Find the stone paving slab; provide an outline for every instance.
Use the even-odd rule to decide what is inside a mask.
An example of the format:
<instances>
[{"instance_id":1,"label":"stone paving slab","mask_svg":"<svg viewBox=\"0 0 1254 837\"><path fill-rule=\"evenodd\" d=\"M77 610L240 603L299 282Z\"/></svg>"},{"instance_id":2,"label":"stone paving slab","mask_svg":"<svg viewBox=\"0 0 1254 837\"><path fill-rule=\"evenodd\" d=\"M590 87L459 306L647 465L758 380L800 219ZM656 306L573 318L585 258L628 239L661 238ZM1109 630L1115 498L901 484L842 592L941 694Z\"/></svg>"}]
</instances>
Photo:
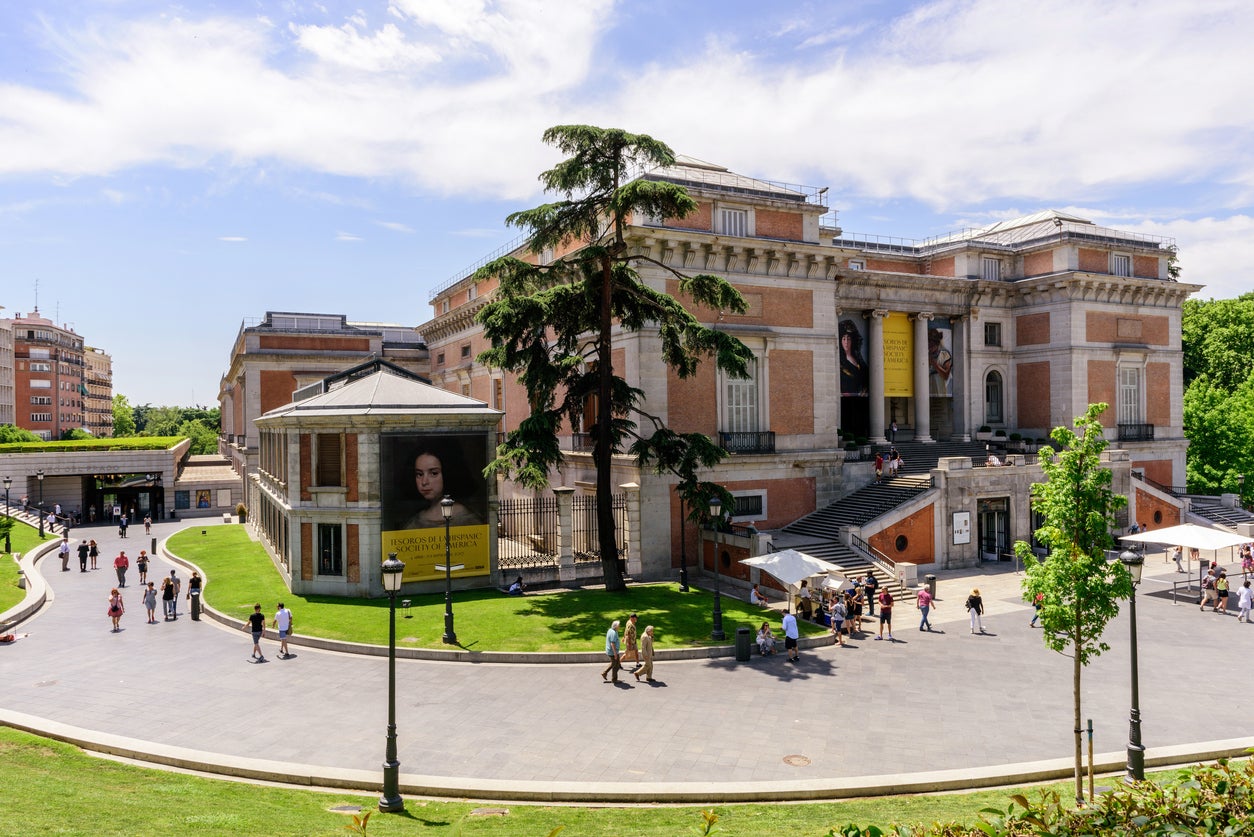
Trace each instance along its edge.
<instances>
[{"instance_id":1,"label":"stone paving slab","mask_svg":"<svg viewBox=\"0 0 1254 837\"><path fill-rule=\"evenodd\" d=\"M973 784L995 776L1038 775L1040 762L1066 773L1072 748L1070 660L1045 649L1016 593L1020 577L1002 566L940 573L935 633L919 633L913 603L899 603L895 642L874 641L869 633L845 646L808 651L795 666L779 655L741 663L725 658L658 663L655 684L604 684L598 663L523 665L400 660L397 666L399 754L404 784L495 798L604 798L727 798L733 790L743 798L813 798L866 787L877 776L890 788L921 787L966 775ZM303 778L377 775L384 750L387 659L297 647L293 659L250 662L251 637L208 621L146 624L136 585L128 587L124 631L112 635L105 611L113 570L60 573L54 559L40 562L53 602L23 627L32 636L0 650L0 719L125 741L135 753L189 752L188 762L267 763ZM1245 710L1243 679L1214 675L1249 654L1254 627L1144 594L1138 598L1143 733L1152 761L1161 748L1235 740L1226 753L1254 744L1254 718ZM1084 671L1084 716L1095 719L1095 749L1116 760L1126 742L1129 695L1126 621L1120 618L1108 628L1109 651ZM972 585L999 605L985 620L987 635L970 635L961 603ZM76 529L100 542L104 567L122 546L135 553L147 540L118 541L115 529ZM155 524L162 538L184 525L214 525L201 521ZM1145 589L1174 578L1153 565ZM151 575L169 574L169 563L157 559Z\"/></svg>"}]
</instances>

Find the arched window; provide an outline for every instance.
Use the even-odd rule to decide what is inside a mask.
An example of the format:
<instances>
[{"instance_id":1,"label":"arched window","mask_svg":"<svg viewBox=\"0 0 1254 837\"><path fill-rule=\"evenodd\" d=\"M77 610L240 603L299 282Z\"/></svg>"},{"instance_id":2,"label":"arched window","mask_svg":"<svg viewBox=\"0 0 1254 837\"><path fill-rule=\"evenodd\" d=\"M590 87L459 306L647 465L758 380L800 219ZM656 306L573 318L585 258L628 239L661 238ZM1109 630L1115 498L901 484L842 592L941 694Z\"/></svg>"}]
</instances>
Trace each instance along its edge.
<instances>
[{"instance_id":1,"label":"arched window","mask_svg":"<svg viewBox=\"0 0 1254 837\"><path fill-rule=\"evenodd\" d=\"M1001 374L996 371L988 371L985 380L985 423L1000 423L1004 421L1003 402L1003 384Z\"/></svg>"}]
</instances>

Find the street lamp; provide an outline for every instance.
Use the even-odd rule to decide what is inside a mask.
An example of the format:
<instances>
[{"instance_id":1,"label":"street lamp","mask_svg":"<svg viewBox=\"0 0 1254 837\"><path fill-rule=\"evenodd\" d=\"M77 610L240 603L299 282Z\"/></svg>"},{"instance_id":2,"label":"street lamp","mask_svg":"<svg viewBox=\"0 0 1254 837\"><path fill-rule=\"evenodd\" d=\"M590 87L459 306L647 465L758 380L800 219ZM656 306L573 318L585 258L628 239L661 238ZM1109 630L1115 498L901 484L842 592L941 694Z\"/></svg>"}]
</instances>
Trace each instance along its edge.
<instances>
[{"instance_id":1,"label":"street lamp","mask_svg":"<svg viewBox=\"0 0 1254 837\"><path fill-rule=\"evenodd\" d=\"M454 627L454 617L451 601L451 573L454 568L451 562L451 549L450 526L454 503L450 495L445 495L440 503L441 511L444 520L446 556L445 565L441 568L445 571L446 579L445 606L443 644L457 644L457 639ZM464 565L458 565L455 569L462 569Z\"/></svg>"},{"instance_id":2,"label":"street lamp","mask_svg":"<svg viewBox=\"0 0 1254 837\"><path fill-rule=\"evenodd\" d=\"M9 494L12 483L12 478L7 476L3 480L5 491L5 518L11 522L11 518L9 500ZM11 549L10 530L6 530L5 539L5 553L11 553Z\"/></svg>"},{"instance_id":3,"label":"street lamp","mask_svg":"<svg viewBox=\"0 0 1254 837\"><path fill-rule=\"evenodd\" d=\"M401 586L405 564L397 559L397 553L389 553L388 559L381 564L382 582L389 599L389 657L388 680L388 719L385 760L383 766L384 779L383 792L378 804L379 811L383 813L396 813L404 810L404 803L399 792L399 762L397 756L395 710L396 703L395 682L396 639L395 620L395 598Z\"/></svg>"},{"instance_id":4,"label":"street lamp","mask_svg":"<svg viewBox=\"0 0 1254 837\"><path fill-rule=\"evenodd\" d=\"M43 470L38 470L36 476L39 482L40 495L38 508L39 512L38 532L41 542L44 537L43 492L43 486L44 474Z\"/></svg>"},{"instance_id":5,"label":"street lamp","mask_svg":"<svg viewBox=\"0 0 1254 837\"><path fill-rule=\"evenodd\" d=\"M1133 591L1129 600L1131 662L1131 704L1129 734L1127 749L1126 782L1130 784L1144 779L1144 747L1141 742L1141 726L1139 704L1139 687L1135 600L1135 591L1141 580L1144 558L1140 553L1129 548L1120 553L1119 558L1130 574L1133 586Z\"/></svg>"},{"instance_id":6,"label":"street lamp","mask_svg":"<svg viewBox=\"0 0 1254 837\"><path fill-rule=\"evenodd\" d=\"M1239 505L1244 509L1244 484L1246 476L1243 472L1237 477L1239 490L1238 494L1239 500Z\"/></svg>"},{"instance_id":7,"label":"street lamp","mask_svg":"<svg viewBox=\"0 0 1254 837\"><path fill-rule=\"evenodd\" d=\"M719 526L721 519L721 499L716 496L710 499L709 504L710 517L714 530L714 559L715 587L713 603L713 629L710 638L720 641L725 639L725 634L722 623L721 598L721 578L719 564L720 533Z\"/></svg>"}]
</instances>

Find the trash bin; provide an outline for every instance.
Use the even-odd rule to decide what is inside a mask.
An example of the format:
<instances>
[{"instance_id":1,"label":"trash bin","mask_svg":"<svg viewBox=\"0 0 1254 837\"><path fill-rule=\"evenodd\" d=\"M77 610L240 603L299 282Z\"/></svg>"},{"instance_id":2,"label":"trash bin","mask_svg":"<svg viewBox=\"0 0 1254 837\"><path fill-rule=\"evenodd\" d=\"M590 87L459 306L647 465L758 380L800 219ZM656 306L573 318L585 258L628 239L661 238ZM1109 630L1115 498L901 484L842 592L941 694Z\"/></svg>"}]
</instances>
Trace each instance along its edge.
<instances>
[{"instance_id":1,"label":"trash bin","mask_svg":"<svg viewBox=\"0 0 1254 837\"><path fill-rule=\"evenodd\" d=\"M736 632L736 657L737 661L744 662L749 661L751 653L752 641L752 630L747 627L739 627Z\"/></svg>"},{"instance_id":2,"label":"trash bin","mask_svg":"<svg viewBox=\"0 0 1254 837\"><path fill-rule=\"evenodd\" d=\"M934 597L936 593L936 576L932 574L925 575L925 580L929 594Z\"/></svg>"},{"instance_id":3,"label":"trash bin","mask_svg":"<svg viewBox=\"0 0 1254 837\"><path fill-rule=\"evenodd\" d=\"M199 621L201 612L200 593L198 589L190 590L191 614L192 621Z\"/></svg>"}]
</instances>

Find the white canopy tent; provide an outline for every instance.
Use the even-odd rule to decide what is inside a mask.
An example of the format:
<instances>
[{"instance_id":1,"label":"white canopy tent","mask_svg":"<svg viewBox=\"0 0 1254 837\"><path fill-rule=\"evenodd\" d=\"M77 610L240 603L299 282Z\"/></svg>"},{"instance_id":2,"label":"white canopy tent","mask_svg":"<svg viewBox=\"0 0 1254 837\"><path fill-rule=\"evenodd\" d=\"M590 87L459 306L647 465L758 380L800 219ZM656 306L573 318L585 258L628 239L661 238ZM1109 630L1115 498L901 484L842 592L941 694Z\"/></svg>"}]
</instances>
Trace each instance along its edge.
<instances>
[{"instance_id":1,"label":"white canopy tent","mask_svg":"<svg viewBox=\"0 0 1254 837\"><path fill-rule=\"evenodd\" d=\"M781 551L744 559L739 562L751 567L755 567L777 579L785 586L789 594L789 609L792 609L792 598L794 591L799 590L801 582L819 576L824 576L843 586L847 581L841 574L838 566L793 549L786 549ZM831 585L826 580L824 585Z\"/></svg>"},{"instance_id":2,"label":"white canopy tent","mask_svg":"<svg viewBox=\"0 0 1254 837\"><path fill-rule=\"evenodd\" d=\"M1220 529L1192 524L1184 524L1175 526L1128 535L1120 536L1119 541L1148 544L1160 544L1200 550L1213 551L1232 548L1251 541L1249 537L1241 536ZM1198 574L1201 575L1205 562L1200 560ZM1193 558L1190 550L1186 559L1190 565ZM1185 570L1191 576L1191 570ZM1192 579L1189 583L1191 590Z\"/></svg>"}]
</instances>

